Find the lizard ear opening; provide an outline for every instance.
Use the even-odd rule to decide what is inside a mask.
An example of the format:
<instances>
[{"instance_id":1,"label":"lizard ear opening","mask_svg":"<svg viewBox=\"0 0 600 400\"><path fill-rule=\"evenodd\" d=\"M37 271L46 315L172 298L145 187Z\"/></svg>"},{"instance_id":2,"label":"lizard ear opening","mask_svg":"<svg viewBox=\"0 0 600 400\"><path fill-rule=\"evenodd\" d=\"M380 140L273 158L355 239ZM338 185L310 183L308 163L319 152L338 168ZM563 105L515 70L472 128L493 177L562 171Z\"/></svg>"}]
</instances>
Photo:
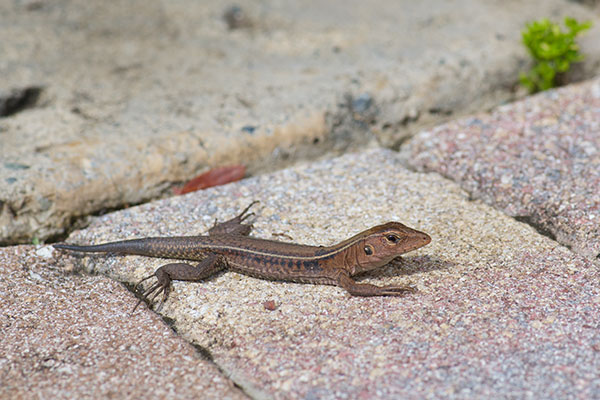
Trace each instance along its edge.
<instances>
[{"instance_id":1,"label":"lizard ear opening","mask_svg":"<svg viewBox=\"0 0 600 400\"><path fill-rule=\"evenodd\" d=\"M366 255L372 255L374 251L373 246L369 245L367 245L364 247L364 251Z\"/></svg>"}]
</instances>

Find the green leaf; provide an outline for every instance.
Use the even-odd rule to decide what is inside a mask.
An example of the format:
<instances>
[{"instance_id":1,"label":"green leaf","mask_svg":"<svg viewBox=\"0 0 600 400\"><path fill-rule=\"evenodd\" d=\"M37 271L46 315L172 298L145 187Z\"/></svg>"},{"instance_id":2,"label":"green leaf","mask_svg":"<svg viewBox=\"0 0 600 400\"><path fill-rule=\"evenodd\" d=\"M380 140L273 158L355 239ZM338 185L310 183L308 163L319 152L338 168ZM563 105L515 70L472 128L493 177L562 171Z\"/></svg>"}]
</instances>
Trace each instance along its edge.
<instances>
[{"instance_id":1,"label":"green leaf","mask_svg":"<svg viewBox=\"0 0 600 400\"><path fill-rule=\"evenodd\" d=\"M531 70L528 74L521 74L519 79L522 85L532 92L548 89L554 87L557 73L565 73L569 68L571 63L583 60L584 56L579 52L579 48L574 38L582 31L589 29L591 25L590 21L580 23L573 18L565 17L564 24L569 30L564 32L559 25L545 18L535 21L526 24L526 29L522 31L522 41L535 63Z\"/></svg>"}]
</instances>

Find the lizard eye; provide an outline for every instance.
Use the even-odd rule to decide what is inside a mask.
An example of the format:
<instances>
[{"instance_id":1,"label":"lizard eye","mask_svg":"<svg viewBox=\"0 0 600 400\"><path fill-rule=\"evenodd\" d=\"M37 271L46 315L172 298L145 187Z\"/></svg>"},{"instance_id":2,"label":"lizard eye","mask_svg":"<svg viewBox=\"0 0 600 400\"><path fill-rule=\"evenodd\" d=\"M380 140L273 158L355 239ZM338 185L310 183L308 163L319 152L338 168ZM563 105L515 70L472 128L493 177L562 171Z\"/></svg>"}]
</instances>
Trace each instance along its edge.
<instances>
[{"instance_id":1,"label":"lizard eye","mask_svg":"<svg viewBox=\"0 0 600 400\"><path fill-rule=\"evenodd\" d=\"M366 255L372 255L373 253L373 247L369 245L368 245L364 247L364 251Z\"/></svg>"},{"instance_id":2,"label":"lizard eye","mask_svg":"<svg viewBox=\"0 0 600 400\"><path fill-rule=\"evenodd\" d=\"M396 243L397 242L399 238L395 235L387 235L386 238L389 242L394 243Z\"/></svg>"}]
</instances>

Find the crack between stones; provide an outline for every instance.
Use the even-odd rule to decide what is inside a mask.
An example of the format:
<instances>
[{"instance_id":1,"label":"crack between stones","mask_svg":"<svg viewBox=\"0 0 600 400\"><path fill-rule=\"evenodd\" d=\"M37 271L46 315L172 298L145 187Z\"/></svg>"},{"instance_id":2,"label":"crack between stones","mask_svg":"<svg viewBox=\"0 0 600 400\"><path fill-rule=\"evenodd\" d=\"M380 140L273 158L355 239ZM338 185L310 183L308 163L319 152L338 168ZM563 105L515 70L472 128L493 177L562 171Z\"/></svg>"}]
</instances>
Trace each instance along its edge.
<instances>
[{"instance_id":1,"label":"crack between stones","mask_svg":"<svg viewBox=\"0 0 600 400\"><path fill-rule=\"evenodd\" d=\"M397 150L401 157L401 164L410 171L416 173L428 174L432 173L440 175L446 180L458 185L468 196L468 201L474 201L479 199L479 197L474 195L471 191L467 191L461 184L453 179L449 176L440 173L436 171L428 170L423 171L412 165L409 161L402 153L401 149ZM570 249L572 247L568 244L558 242L555 234L541 224L534 221L533 217L530 215L524 215L520 216L513 216L514 219L518 221L526 224L532 227L540 234ZM508 215L494 205L486 202L487 205L507 215ZM600 254L596 257L600 259Z\"/></svg>"},{"instance_id":2,"label":"crack between stones","mask_svg":"<svg viewBox=\"0 0 600 400\"><path fill-rule=\"evenodd\" d=\"M512 218L519 222L529 225L536 230L539 234L552 240L560 245L572 250L572 245L558 241L556 235L549 229L534 220L533 216L529 215L522 215L520 216L512 216ZM427 174L434 173L440 175L445 179L458 185L468 196L468 201L474 201L480 199L472 193L461 186L460 183L448 176L435 171L428 170L424 171L420 170L412 165L406 157L402 157L401 148L398 152L401 156L401 161L404 167L411 171L411 172ZM510 216L494 205L486 202L487 205L503 213L508 216ZM595 258L600 260L600 253Z\"/></svg>"},{"instance_id":3,"label":"crack between stones","mask_svg":"<svg viewBox=\"0 0 600 400\"><path fill-rule=\"evenodd\" d=\"M187 340L182 336L178 332L175 325L175 320L157 312L152 309L149 310L158 314L158 315L171 330L180 338L194 347L200 359L210 363L216 368L221 375L231 382L231 384L249 398L255 400L265 400L273 398L259 389L252 387L254 385L245 385L242 381L242 379L236 378L234 374L224 369L220 364L216 362L211 352L206 348L200 345ZM128 290L138 299L142 299L143 300L140 294L134 290L135 285L127 282L120 282Z\"/></svg>"},{"instance_id":4,"label":"crack between stones","mask_svg":"<svg viewBox=\"0 0 600 400\"><path fill-rule=\"evenodd\" d=\"M249 385L245 385L241 380L236 378L233 374L227 371L218 363L214 359L210 351L206 348L195 343L186 341L195 348L201 358L206 361L212 364L219 372L223 376L231 382L233 386L243 393L247 397L254 400L262 400L271 399L271 396L269 396L259 390L255 389ZM181 337L175 328L171 326L171 327L178 336Z\"/></svg>"},{"instance_id":5,"label":"crack between stones","mask_svg":"<svg viewBox=\"0 0 600 400\"><path fill-rule=\"evenodd\" d=\"M532 216L528 215L524 215L522 216L514 216L513 218L518 221L526 224L530 226L536 230L540 234L549 238L554 241L570 249L571 247L570 245L558 242L555 234L541 224L534 221Z\"/></svg>"},{"instance_id":6,"label":"crack between stones","mask_svg":"<svg viewBox=\"0 0 600 400\"><path fill-rule=\"evenodd\" d=\"M0 117L7 117L19 113L25 109L34 107L36 105L43 90L43 87L37 86L29 86L31 87L17 88L12 90L8 93L4 94L0 94Z\"/></svg>"}]
</instances>

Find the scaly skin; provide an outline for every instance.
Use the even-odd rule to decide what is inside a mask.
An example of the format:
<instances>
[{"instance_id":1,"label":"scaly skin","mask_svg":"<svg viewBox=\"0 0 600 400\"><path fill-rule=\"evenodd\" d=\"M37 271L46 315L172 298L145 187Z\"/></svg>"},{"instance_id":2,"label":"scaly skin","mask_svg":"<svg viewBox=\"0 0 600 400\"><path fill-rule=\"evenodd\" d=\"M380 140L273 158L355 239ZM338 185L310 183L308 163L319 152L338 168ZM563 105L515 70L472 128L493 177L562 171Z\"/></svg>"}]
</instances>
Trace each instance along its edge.
<instances>
[{"instance_id":1,"label":"scaly skin","mask_svg":"<svg viewBox=\"0 0 600 400\"><path fill-rule=\"evenodd\" d=\"M254 202L231 220L212 226L208 236L159 237L128 240L88 246L57 244L54 248L85 252L105 252L187 260L202 261L196 266L185 263L171 263L158 268L153 275L144 278L138 284L155 276L158 281L142 294L142 298L151 301L162 292L165 300L169 293L171 280L197 281L204 279L224 268L259 278L294 282L337 285L346 289L353 296L396 296L415 291L411 286L379 286L357 283L351 277L359 273L381 267L400 255L426 245L432 240L427 234L408 227L398 222L390 222L371 228L333 246L312 246L248 237L253 225L242 223L252 214L247 212Z\"/></svg>"}]
</instances>

